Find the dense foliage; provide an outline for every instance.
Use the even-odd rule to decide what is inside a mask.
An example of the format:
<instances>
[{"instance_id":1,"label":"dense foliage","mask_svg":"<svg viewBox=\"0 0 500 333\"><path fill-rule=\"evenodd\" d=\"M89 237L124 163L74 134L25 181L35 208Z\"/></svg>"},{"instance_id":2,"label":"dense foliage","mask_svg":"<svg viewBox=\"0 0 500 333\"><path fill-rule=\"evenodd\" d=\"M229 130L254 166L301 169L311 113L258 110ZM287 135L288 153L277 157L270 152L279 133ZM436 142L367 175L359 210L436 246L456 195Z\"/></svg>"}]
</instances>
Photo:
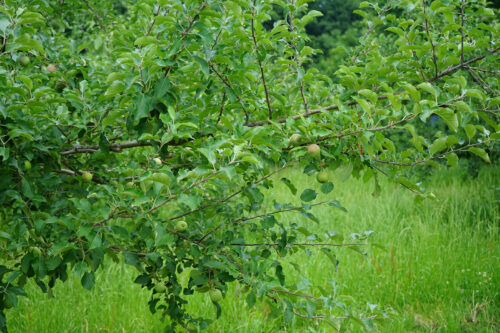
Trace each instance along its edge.
<instances>
[{"instance_id":1,"label":"dense foliage","mask_svg":"<svg viewBox=\"0 0 500 333\"><path fill-rule=\"evenodd\" d=\"M489 162L488 151L498 138L499 79L498 74L499 13L487 7L485 1L436 0L428 1L392 0L381 6L363 1L359 12L368 28L352 55L351 66L340 66L335 82L313 68L304 68L316 51L306 44L305 26L321 13L308 10L308 1L199 1L155 0L111 2L99 1L3 1L0 5L0 212L1 280L0 309L15 306L28 277L49 293L56 280L66 280L69 272L80 276L83 287L90 289L94 284L94 275L106 256L135 266L139 272L135 282L151 290L150 309L170 317L173 331L177 325L206 328L210 321L186 312L184 306L194 292L208 292L218 313L229 282L241 283L249 307L264 298L288 323L295 316L325 320L337 327L343 319L366 326L385 314L376 308L361 309L336 299L335 292L303 283L290 284L281 262L297 250L325 254L336 269L336 247L349 247L362 253L370 232L352 234L348 241L333 232L323 235L315 233L314 223L307 229L288 222L286 216L294 211L319 224L310 208L322 204L343 210L339 201L316 202L316 185L299 194L290 179L278 177L281 170L299 165L307 175L317 173L322 193L333 193L334 185L320 173L323 168L339 168L344 175L362 176L368 186L379 192L377 177L386 176L423 198L432 194L399 173L405 167L442 161L455 166L461 152L470 152ZM279 179L287 185L292 195L299 195L303 205L294 207L287 202L265 202L263 192ZM282 7L283 16L269 31L260 23L269 21L271 4ZM434 115L447 126L446 131L418 126ZM394 130L406 130L410 140L393 144ZM6 331L6 317L2 311L0 325Z\"/></svg>"}]
</instances>

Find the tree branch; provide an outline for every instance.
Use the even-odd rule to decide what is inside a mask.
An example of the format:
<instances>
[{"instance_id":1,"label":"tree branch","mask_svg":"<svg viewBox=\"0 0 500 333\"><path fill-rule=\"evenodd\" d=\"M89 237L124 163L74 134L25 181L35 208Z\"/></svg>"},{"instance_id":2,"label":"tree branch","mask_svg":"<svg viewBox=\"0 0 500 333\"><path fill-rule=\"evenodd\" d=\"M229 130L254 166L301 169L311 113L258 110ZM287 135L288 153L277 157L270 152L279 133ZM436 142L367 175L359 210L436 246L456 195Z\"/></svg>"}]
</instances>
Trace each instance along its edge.
<instances>
[{"instance_id":1,"label":"tree branch","mask_svg":"<svg viewBox=\"0 0 500 333\"><path fill-rule=\"evenodd\" d=\"M181 34L180 40L184 40L185 38L189 33L193 26L195 21L199 18L200 13L206 8L207 4L208 3L204 2L201 5L199 10L197 14L190 20L189 21L188 26ZM172 62L176 60L180 53L184 48L185 42L183 45L177 53L173 55L172 60ZM173 65L169 65L165 71L165 77L168 76L173 67Z\"/></svg>"},{"instance_id":2,"label":"tree branch","mask_svg":"<svg viewBox=\"0 0 500 333\"><path fill-rule=\"evenodd\" d=\"M443 157L443 156L456 152L463 151L471 147L483 145L487 143L488 142L496 141L499 139L489 139L483 142L471 144L464 146L461 147L457 149L452 149L443 153L433 156L427 158L422 160L415 161L411 163L404 163L392 161L382 160L375 158L373 160L379 163L395 165L402 166L413 166L419 164L424 163L431 160Z\"/></svg>"},{"instance_id":3,"label":"tree branch","mask_svg":"<svg viewBox=\"0 0 500 333\"><path fill-rule=\"evenodd\" d=\"M115 143L111 143L109 146L109 150L113 152L120 152L124 149L139 147L150 146L154 144L163 144L159 141L152 140L144 141L130 140L132 141L127 141ZM92 153L96 152L100 149L99 145L75 145L71 148L69 148L61 152L61 155L66 155L86 153ZM168 142L167 144L171 146L177 146L182 145L189 141L189 139L182 139L175 142Z\"/></svg>"},{"instance_id":4,"label":"tree branch","mask_svg":"<svg viewBox=\"0 0 500 333\"><path fill-rule=\"evenodd\" d=\"M81 175L85 172L80 170L76 171L77 172L67 169L62 169L58 170L54 170L52 171L58 173L62 174L66 174L68 175L75 176ZM99 184L105 184L105 182L101 180L94 177L92 177L92 181Z\"/></svg>"},{"instance_id":5,"label":"tree branch","mask_svg":"<svg viewBox=\"0 0 500 333\"><path fill-rule=\"evenodd\" d=\"M322 243L291 243L286 245L291 246L325 246L338 247L357 246L370 245L367 243L344 243L340 244ZM281 244L277 243L232 243L229 245L234 246L250 247L263 246L277 246Z\"/></svg>"},{"instance_id":6,"label":"tree branch","mask_svg":"<svg viewBox=\"0 0 500 333\"><path fill-rule=\"evenodd\" d=\"M225 225L236 224L234 223L244 222L264 217L270 215L274 215L280 213L288 212L291 211L302 210L305 208L301 206L299 207L293 207L285 209L275 211L259 215L248 217L243 217L233 220L219 224L218 226L209 231L199 239L200 243L202 241L211 234L212 234ZM324 201L317 203L309 205L311 206L311 207L320 205L330 202L328 201ZM240 191L238 193L242 191L240 189ZM258 245L254 245L252 246L256 246Z\"/></svg>"},{"instance_id":7,"label":"tree branch","mask_svg":"<svg viewBox=\"0 0 500 333\"><path fill-rule=\"evenodd\" d=\"M470 64L483 59L490 54L498 52L500 47L490 50L489 53L476 57L456 66L450 67L427 81L431 83L462 68L466 68ZM326 111L335 110L339 109L339 105L332 105L321 108L314 109L304 113L290 117L286 117L274 120L275 122L284 123L289 119L296 120L304 117L304 118ZM154 145L151 141L143 141L139 142L134 140L117 143L113 143L109 145L110 151L119 152L123 149L137 147ZM98 145L76 145L65 150L60 155L65 155L85 153L94 153L100 149ZM249 127L263 126L269 123L268 120L248 122L248 114L242 103L241 97L237 96L245 112L247 121L245 125ZM232 89L230 83L226 81L214 67L209 63L210 66L223 82L225 84ZM191 140L187 139L183 139L176 142L169 142L168 145L173 146L182 145ZM344 134L340 134L340 137L361 133L363 131L356 131ZM350 106L358 104L356 101L349 101L342 104L346 106ZM380 95L377 100L383 100L387 99L387 95ZM383 128L375 128L370 130L376 130L385 129ZM397 92L395 95L403 94L405 92ZM338 135L332 137L339 137ZM401 121L407 121L408 119Z\"/></svg>"},{"instance_id":8,"label":"tree branch","mask_svg":"<svg viewBox=\"0 0 500 333\"><path fill-rule=\"evenodd\" d=\"M429 82L433 82L460 69L465 67L470 64L478 61L483 59L490 54L498 52L500 49L500 47L497 47L497 48L490 50L489 53L476 57L465 62L457 65L455 66L449 67L429 80L427 81Z\"/></svg>"}]
</instances>

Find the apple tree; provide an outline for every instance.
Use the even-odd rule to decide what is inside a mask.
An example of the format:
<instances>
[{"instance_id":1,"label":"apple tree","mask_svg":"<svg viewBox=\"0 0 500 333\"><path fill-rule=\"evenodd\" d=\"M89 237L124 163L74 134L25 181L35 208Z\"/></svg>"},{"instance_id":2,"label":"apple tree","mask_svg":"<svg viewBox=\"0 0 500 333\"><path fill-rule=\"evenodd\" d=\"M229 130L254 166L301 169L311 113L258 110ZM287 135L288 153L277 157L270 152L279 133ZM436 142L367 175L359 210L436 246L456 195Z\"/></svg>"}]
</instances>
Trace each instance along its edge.
<instances>
[{"instance_id":1,"label":"apple tree","mask_svg":"<svg viewBox=\"0 0 500 333\"><path fill-rule=\"evenodd\" d=\"M218 303L226 294L230 283L242 285L249 308L262 299L287 323L297 318L322 319L335 326L346 320L364 325L385 315L378 310L366 311L343 303L330 291L319 287L299 288L283 265L296 251L308 251L331 258L332 270L338 264L334 253L347 246L363 253L369 232L344 241L316 232L314 223L302 228L286 218L295 212L321 225L313 210L316 205L328 205L333 210L345 210L338 200L317 201L318 190L334 198L334 185L323 170L339 168L365 180L367 190L379 192L378 178L388 178L415 193L417 199L431 196L407 174L408 167L444 164L454 166L462 154L473 154L490 163L489 153L498 145L500 15L483 0L393 0L363 3L356 13L362 16L365 31L358 47L349 51L334 80L308 65L317 51L309 46L304 26L322 13L308 10L308 0L262 0L258 1L172 0L110 1L0 0L0 234L0 327L6 332L6 309L16 305L29 278L47 293L57 280L65 281L70 273L78 275L84 288L92 289L97 271L107 257L137 267L135 282L152 291L148 307L170 318L168 329L206 327L210 321L184 309L194 293L208 292L218 315L222 310ZM299 168L319 181L299 193L292 180L279 175L286 168ZM266 194L278 182L284 182L299 204L266 201ZM270 21L272 7L279 7L283 17ZM438 130L429 125L431 118L444 125Z\"/></svg>"}]
</instances>

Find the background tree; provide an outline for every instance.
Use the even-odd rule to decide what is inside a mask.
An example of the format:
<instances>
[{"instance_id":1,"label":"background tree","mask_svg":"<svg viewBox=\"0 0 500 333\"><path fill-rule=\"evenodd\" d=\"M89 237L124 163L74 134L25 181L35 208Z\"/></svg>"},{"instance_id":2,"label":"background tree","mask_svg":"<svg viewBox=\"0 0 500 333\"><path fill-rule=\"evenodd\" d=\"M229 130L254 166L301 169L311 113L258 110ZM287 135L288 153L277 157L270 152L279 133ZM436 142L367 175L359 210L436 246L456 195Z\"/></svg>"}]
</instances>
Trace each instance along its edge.
<instances>
[{"instance_id":1,"label":"background tree","mask_svg":"<svg viewBox=\"0 0 500 333\"><path fill-rule=\"evenodd\" d=\"M209 292L218 314L221 310L218 301L226 294L228 282L243 284L248 306L263 298L288 322L295 316L327 320L348 319L363 326L385 313L348 307L327 290L311 287L307 293L290 283L281 262L290 254L316 247L337 266L334 249L347 246L362 252L370 232L354 235L351 241L339 242L329 235L321 235L287 222L286 213L297 212L317 223L312 207L323 204L343 210L339 201L316 202L317 192L309 188L298 194L291 179L273 177L288 167L301 167L306 174L317 173L322 193L329 194L335 186L319 172L326 167L339 168L371 182L375 193L379 190L377 177L386 176L422 197L433 196L404 175L404 167L440 162L455 165L461 152L468 151L489 162L488 152L498 138L498 15L482 1L390 1L382 6L363 2L360 14L368 28L347 63L337 71L338 84L307 64L316 51L306 44L305 26L321 13L308 10L308 1L123 1L114 5L100 1L44 1L20 2L9 0L0 4L0 119L0 149L1 275L0 326L6 331L5 309L15 305L29 277L48 293L57 280L67 280L68 270L81 277L82 286L89 289L94 286L94 274L106 257L135 266L139 272L135 282L152 291L149 308L172 318L172 327L206 327L210 321L187 312L184 306L194 292ZM282 180L303 202L299 207L283 202L265 203L263 192ZM433 113L443 120L451 132L420 132L415 124L426 121ZM283 17L268 31L260 24L270 20L271 3L282 7ZM405 129L412 138L404 145L393 143L393 129ZM181 284L181 276L189 277L187 284Z\"/></svg>"},{"instance_id":2,"label":"background tree","mask_svg":"<svg viewBox=\"0 0 500 333\"><path fill-rule=\"evenodd\" d=\"M355 12L359 7L361 1L357 0L346 1L330 0L325 0L321 1L315 1L310 3L310 9L319 11L324 15L309 23L306 27L306 32L310 39L310 45L316 49L320 49L322 53L315 56L311 65L326 73L333 78L335 77L334 73L344 61L350 50L357 46L359 38L362 36L363 27L361 21L362 17Z\"/></svg>"}]
</instances>

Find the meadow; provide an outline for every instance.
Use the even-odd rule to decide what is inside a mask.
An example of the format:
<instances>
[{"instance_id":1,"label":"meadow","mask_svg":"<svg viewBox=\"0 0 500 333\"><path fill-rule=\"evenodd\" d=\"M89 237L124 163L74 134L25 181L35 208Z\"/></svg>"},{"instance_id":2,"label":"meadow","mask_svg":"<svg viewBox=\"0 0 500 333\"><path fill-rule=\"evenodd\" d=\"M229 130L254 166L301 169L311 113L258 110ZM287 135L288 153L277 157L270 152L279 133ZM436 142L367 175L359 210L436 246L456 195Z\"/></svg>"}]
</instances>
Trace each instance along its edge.
<instances>
[{"instance_id":1,"label":"meadow","mask_svg":"<svg viewBox=\"0 0 500 333\"><path fill-rule=\"evenodd\" d=\"M500 223L499 200L500 170L493 167L483 167L475 179L461 169L437 170L424 184L438 199L415 204L415 195L403 188L385 180L381 181L382 191L378 197L372 196L373 183L364 184L362 180L350 178L343 183L332 170L330 175L335 185L334 191L327 195L321 194L318 199L334 199L339 201L349 212L326 206L314 207L313 212L321 221L316 227L319 232L335 231L348 237L352 233L373 230L370 241L383 247L367 246L367 257L345 248L334 250L340 262L338 270L319 249L312 249L312 257L301 251L290 258L301 266L301 274L286 266L287 279L307 278L311 283L331 288L333 283L339 298L362 310L372 303L385 310L390 316L377 322L374 332L500 332ZM65 283L57 282L51 299L34 284L28 284L29 298L24 299L6 315L11 332L161 332L163 325L159 314L151 315L147 306L149 292L133 282L137 271L132 267L108 261L104 269L99 272L94 289L89 292L82 287L78 278L73 276ZM268 304L262 301L249 310L238 286L233 284L222 302L222 317L208 328L207 332L331 332L332 328L323 321L295 318L291 327L285 327L279 317L270 317ZM278 181L277 186L266 194L270 204L273 200L298 203L301 190L310 184L319 187L313 178L301 174L299 170L287 170L284 176L297 180L298 193L294 198L285 186ZM199 313L215 319L215 310L207 294L196 294L189 307ZM315 223L299 214L289 213L281 219L300 224ZM360 327L349 324L343 327L348 331L359 331Z\"/></svg>"}]
</instances>

